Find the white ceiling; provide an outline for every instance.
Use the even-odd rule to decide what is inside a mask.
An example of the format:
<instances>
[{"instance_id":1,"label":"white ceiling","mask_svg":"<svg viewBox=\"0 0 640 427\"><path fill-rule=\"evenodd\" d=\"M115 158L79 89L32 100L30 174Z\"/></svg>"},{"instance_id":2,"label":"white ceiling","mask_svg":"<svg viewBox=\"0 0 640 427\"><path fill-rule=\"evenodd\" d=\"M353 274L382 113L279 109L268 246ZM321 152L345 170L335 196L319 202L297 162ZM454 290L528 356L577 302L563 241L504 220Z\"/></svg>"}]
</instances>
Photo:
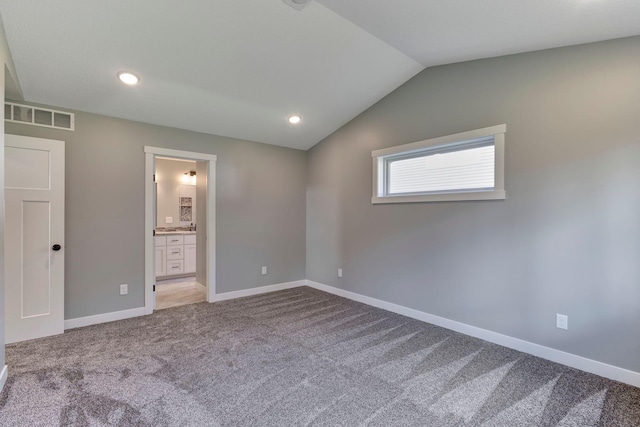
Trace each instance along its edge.
<instances>
[{"instance_id":1,"label":"white ceiling","mask_svg":"<svg viewBox=\"0 0 640 427\"><path fill-rule=\"evenodd\" d=\"M427 66L640 34L640 0L317 0L298 12L279 0L120 0L98 1L74 0L0 0L0 11L25 100L55 106L307 150ZM117 71L132 70L142 77L137 87L126 87L116 80ZM304 117L301 125L290 126L285 119L294 112Z\"/></svg>"},{"instance_id":2,"label":"white ceiling","mask_svg":"<svg viewBox=\"0 0 640 427\"><path fill-rule=\"evenodd\" d=\"M97 1L75 0L1 0L0 11L25 100L139 121L303 149L308 149L424 68L420 64L318 3L312 3L302 11L297 11L278 0L119 0ZM141 76L141 83L134 88L122 85L115 77L119 70L133 70ZM299 126L289 125L286 118L295 112L304 118Z\"/></svg>"},{"instance_id":3,"label":"white ceiling","mask_svg":"<svg viewBox=\"0 0 640 427\"><path fill-rule=\"evenodd\" d=\"M636 35L640 34L640 0L392 0L318 0L324 5L428 67L437 65L598 41Z\"/></svg>"}]
</instances>

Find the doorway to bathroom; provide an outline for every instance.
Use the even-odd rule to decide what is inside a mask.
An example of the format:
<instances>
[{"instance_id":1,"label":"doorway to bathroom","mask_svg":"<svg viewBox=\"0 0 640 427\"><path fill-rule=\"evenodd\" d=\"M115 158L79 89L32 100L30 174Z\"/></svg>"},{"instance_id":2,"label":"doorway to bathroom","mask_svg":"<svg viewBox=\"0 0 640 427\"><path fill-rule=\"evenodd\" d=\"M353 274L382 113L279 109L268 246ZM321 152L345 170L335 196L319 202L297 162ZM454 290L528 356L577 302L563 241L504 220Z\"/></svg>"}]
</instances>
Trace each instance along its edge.
<instances>
[{"instance_id":1,"label":"doorway to bathroom","mask_svg":"<svg viewBox=\"0 0 640 427\"><path fill-rule=\"evenodd\" d=\"M148 315L154 310L205 301L213 302L215 292L215 173L216 155L150 147L145 147L146 160L145 173L145 294L145 310Z\"/></svg>"},{"instance_id":2,"label":"doorway to bathroom","mask_svg":"<svg viewBox=\"0 0 640 427\"><path fill-rule=\"evenodd\" d=\"M204 276L201 271L199 282L197 276L197 228L198 211L206 197L206 189L201 185L199 198L197 192L197 169L200 169L200 177L202 182L204 164L196 161L156 156L154 177L155 199L155 236L154 240L155 252L155 309L163 309L206 301L206 287L202 284Z\"/></svg>"}]
</instances>

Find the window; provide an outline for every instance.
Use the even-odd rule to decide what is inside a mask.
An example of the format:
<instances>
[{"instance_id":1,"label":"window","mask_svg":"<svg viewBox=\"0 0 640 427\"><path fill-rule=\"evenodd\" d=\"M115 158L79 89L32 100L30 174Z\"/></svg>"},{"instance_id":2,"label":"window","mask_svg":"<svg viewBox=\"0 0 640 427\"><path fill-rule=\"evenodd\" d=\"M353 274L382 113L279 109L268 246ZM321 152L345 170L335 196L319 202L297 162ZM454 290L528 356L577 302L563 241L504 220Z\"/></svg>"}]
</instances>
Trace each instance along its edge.
<instances>
[{"instance_id":1,"label":"window","mask_svg":"<svg viewBox=\"0 0 640 427\"><path fill-rule=\"evenodd\" d=\"M504 182L504 136L506 132L505 124L393 147L372 152L374 178L372 203L392 203L505 199Z\"/></svg>"}]
</instances>

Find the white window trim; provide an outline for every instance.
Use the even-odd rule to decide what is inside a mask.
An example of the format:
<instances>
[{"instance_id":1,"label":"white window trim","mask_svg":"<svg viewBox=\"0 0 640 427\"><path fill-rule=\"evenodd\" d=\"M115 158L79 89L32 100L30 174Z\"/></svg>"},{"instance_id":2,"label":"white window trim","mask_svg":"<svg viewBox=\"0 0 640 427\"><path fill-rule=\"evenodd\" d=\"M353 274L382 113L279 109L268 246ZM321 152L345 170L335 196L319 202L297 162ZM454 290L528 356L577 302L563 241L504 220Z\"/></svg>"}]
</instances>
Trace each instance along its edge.
<instances>
[{"instance_id":1,"label":"white window trim","mask_svg":"<svg viewBox=\"0 0 640 427\"><path fill-rule=\"evenodd\" d=\"M504 200L506 196L504 185L504 159L506 124L494 126L435 138L402 145L378 150L372 152L373 171L372 194L372 204L407 203L451 201L490 200ZM468 190L456 192L449 192L414 195L383 195L384 181L384 158L391 155L402 153L408 153L436 146L471 140L490 136L494 136L495 154L495 185L493 190L487 191L473 191Z\"/></svg>"}]
</instances>

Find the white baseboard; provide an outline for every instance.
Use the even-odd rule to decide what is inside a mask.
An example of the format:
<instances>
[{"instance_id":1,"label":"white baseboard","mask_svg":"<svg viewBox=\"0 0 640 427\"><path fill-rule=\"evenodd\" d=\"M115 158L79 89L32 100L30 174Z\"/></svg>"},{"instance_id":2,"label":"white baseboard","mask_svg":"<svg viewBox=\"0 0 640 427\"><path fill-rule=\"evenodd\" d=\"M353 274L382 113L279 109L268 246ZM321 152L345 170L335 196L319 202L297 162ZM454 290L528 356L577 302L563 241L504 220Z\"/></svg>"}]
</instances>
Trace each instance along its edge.
<instances>
[{"instance_id":1,"label":"white baseboard","mask_svg":"<svg viewBox=\"0 0 640 427\"><path fill-rule=\"evenodd\" d=\"M119 311L84 317L65 320L64 325L65 330L92 325L114 321L135 317L146 315L145 307L140 307L132 309Z\"/></svg>"},{"instance_id":2,"label":"white baseboard","mask_svg":"<svg viewBox=\"0 0 640 427\"><path fill-rule=\"evenodd\" d=\"M640 388L640 373L632 371L537 344L452 320L381 300L308 280L306 280L306 285L313 288L402 315L481 339L548 360Z\"/></svg>"},{"instance_id":3,"label":"white baseboard","mask_svg":"<svg viewBox=\"0 0 640 427\"><path fill-rule=\"evenodd\" d=\"M307 280L299 280L295 281L258 287L244 290L228 292L215 295L214 302L222 301L266 293L294 288L307 285Z\"/></svg>"},{"instance_id":4,"label":"white baseboard","mask_svg":"<svg viewBox=\"0 0 640 427\"><path fill-rule=\"evenodd\" d=\"M92 325L141 316L148 314L145 307L139 307L139 308L107 313L79 318L64 320L64 330ZM215 302L271 292L298 287L307 285L305 280L296 281L283 283L237 291L229 292L215 295ZM207 288L196 281L196 287L206 292Z\"/></svg>"},{"instance_id":5,"label":"white baseboard","mask_svg":"<svg viewBox=\"0 0 640 427\"><path fill-rule=\"evenodd\" d=\"M207 292L207 287L203 285L198 282L195 282L195 288L205 293Z\"/></svg>"},{"instance_id":6,"label":"white baseboard","mask_svg":"<svg viewBox=\"0 0 640 427\"><path fill-rule=\"evenodd\" d=\"M9 366L5 365L4 366L1 373L0 374L0 391L1 393L3 389L5 384L8 377L8 367Z\"/></svg>"}]
</instances>

